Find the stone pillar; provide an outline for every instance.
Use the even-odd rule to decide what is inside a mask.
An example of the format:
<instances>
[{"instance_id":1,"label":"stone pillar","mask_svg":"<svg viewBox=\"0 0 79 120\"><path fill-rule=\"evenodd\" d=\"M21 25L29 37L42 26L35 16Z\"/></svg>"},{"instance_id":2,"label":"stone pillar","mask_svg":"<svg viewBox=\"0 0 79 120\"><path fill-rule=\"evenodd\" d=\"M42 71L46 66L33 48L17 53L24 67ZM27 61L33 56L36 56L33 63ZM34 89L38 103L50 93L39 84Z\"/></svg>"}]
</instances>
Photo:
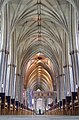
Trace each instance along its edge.
<instances>
[{"instance_id":1,"label":"stone pillar","mask_svg":"<svg viewBox=\"0 0 79 120\"><path fill-rule=\"evenodd\" d=\"M61 112L63 112L62 108L63 104L63 100L65 99L65 74L61 74L60 76L59 74L60 80L60 98L59 105L60 109L59 114L64 114Z\"/></svg>"},{"instance_id":2,"label":"stone pillar","mask_svg":"<svg viewBox=\"0 0 79 120\"><path fill-rule=\"evenodd\" d=\"M1 8L1 33L0 48L0 96L2 100L1 99L2 104L1 102L2 106L1 105L2 108L0 109L3 111L4 111L3 114L5 111L5 109L4 108L5 106L5 99L6 87L7 81L6 77L7 73L7 68L8 60L9 48L10 38L9 40L10 30L9 32L10 25L9 27L10 24L9 17L10 19L9 14L10 16L9 11L9 4L4 5L6 6L1 6L0 10ZM3 110L2 109L4 109Z\"/></svg>"},{"instance_id":3,"label":"stone pillar","mask_svg":"<svg viewBox=\"0 0 79 120\"><path fill-rule=\"evenodd\" d=\"M27 106L27 102L26 93L26 89L24 89L23 88L22 93L21 99L22 97L21 102L21 103L25 105L26 106Z\"/></svg>"},{"instance_id":4,"label":"stone pillar","mask_svg":"<svg viewBox=\"0 0 79 120\"><path fill-rule=\"evenodd\" d=\"M37 100L38 99L34 98L35 110L35 115L37 111L36 107L37 101Z\"/></svg>"},{"instance_id":5,"label":"stone pillar","mask_svg":"<svg viewBox=\"0 0 79 120\"><path fill-rule=\"evenodd\" d=\"M27 100L26 97L26 89L24 92L25 96L25 106L27 106L27 102L26 101Z\"/></svg>"},{"instance_id":6,"label":"stone pillar","mask_svg":"<svg viewBox=\"0 0 79 120\"><path fill-rule=\"evenodd\" d=\"M20 96L20 102L23 103L23 96L24 84L23 85L24 81L24 77L21 76L21 80L20 85L21 83L20 88L21 91ZM25 99L27 99L26 96L26 88L25 91ZM24 104L27 106L27 103Z\"/></svg>"},{"instance_id":7,"label":"stone pillar","mask_svg":"<svg viewBox=\"0 0 79 120\"><path fill-rule=\"evenodd\" d=\"M78 26L77 30L78 32L77 33L77 37L78 45L79 45L79 0L77 0L78 10L78 18L77 22L78 20L77 28ZM78 83L78 115L79 113L79 81ZM78 56L78 62L79 60L79 54ZM79 46L78 46L78 50L79 50ZM77 71L79 72L79 70ZM77 74L79 75L79 73ZM78 68L79 68L79 67L78 66Z\"/></svg>"},{"instance_id":8,"label":"stone pillar","mask_svg":"<svg viewBox=\"0 0 79 120\"><path fill-rule=\"evenodd\" d=\"M60 79L58 75L56 78L57 90L57 102L59 102L60 98Z\"/></svg>"},{"instance_id":9,"label":"stone pillar","mask_svg":"<svg viewBox=\"0 0 79 120\"><path fill-rule=\"evenodd\" d=\"M0 53L1 57L0 70L1 68L0 73L0 93L4 93L5 91L6 86L6 82L7 68L7 64L8 56L9 52L7 50L3 50L3 48L0 52L1 54Z\"/></svg>"},{"instance_id":10,"label":"stone pillar","mask_svg":"<svg viewBox=\"0 0 79 120\"><path fill-rule=\"evenodd\" d=\"M6 92L7 90L8 89L8 96L11 96L12 99L15 98L15 69L16 65L12 64L9 64L8 67L9 71L7 72L10 72L6 74L10 74L8 76L9 82L8 80L9 84L8 82L8 88L7 87L6 85Z\"/></svg>"},{"instance_id":11,"label":"stone pillar","mask_svg":"<svg viewBox=\"0 0 79 120\"><path fill-rule=\"evenodd\" d=\"M70 75L72 71L69 69L72 69L72 66L70 65L66 65L64 66L65 80L65 90L66 102L65 100L66 104L66 109L68 110L65 111L65 115L66 114L70 115L70 108L71 96L71 87L73 87L72 89L75 90L73 89L74 87L73 78L72 80L73 76L72 79L71 76ZM69 80L71 79L71 81Z\"/></svg>"},{"instance_id":12,"label":"stone pillar","mask_svg":"<svg viewBox=\"0 0 79 120\"><path fill-rule=\"evenodd\" d=\"M21 101L20 98L21 97L20 94L21 93L20 89L21 91L20 86L21 82L20 84L21 76L21 75L17 73L16 76L16 88L15 86L16 90L16 91L15 95L16 93L15 97L16 101Z\"/></svg>"},{"instance_id":13,"label":"stone pillar","mask_svg":"<svg viewBox=\"0 0 79 120\"><path fill-rule=\"evenodd\" d=\"M65 79L65 96L67 96L71 95L71 89L70 78L70 74L69 67L70 69L71 65L65 65L64 67Z\"/></svg>"},{"instance_id":14,"label":"stone pillar","mask_svg":"<svg viewBox=\"0 0 79 120\"><path fill-rule=\"evenodd\" d=\"M58 78L58 83L60 84L57 84L57 95L58 93L57 98L58 96L57 101L59 98L59 102L60 101L65 98L65 88L64 77L65 75L64 74L60 74L57 78Z\"/></svg>"},{"instance_id":15,"label":"stone pillar","mask_svg":"<svg viewBox=\"0 0 79 120\"><path fill-rule=\"evenodd\" d=\"M0 60L1 58L0 65L0 93L4 93L5 92L6 84L6 78L7 70L8 58L9 50L10 36L10 13L9 15L10 10L9 7L10 9L9 4L4 4L6 5L1 8L2 12L1 19L1 33L2 31L1 38L1 44L0 48L1 46L0 55Z\"/></svg>"},{"instance_id":16,"label":"stone pillar","mask_svg":"<svg viewBox=\"0 0 79 120\"><path fill-rule=\"evenodd\" d=\"M1 47L1 29L0 31L0 49Z\"/></svg>"},{"instance_id":17,"label":"stone pillar","mask_svg":"<svg viewBox=\"0 0 79 120\"><path fill-rule=\"evenodd\" d=\"M62 99L65 99L65 74L62 74L58 77L60 77L60 99L62 102Z\"/></svg>"},{"instance_id":18,"label":"stone pillar","mask_svg":"<svg viewBox=\"0 0 79 120\"><path fill-rule=\"evenodd\" d=\"M78 115L79 113L79 86L78 88Z\"/></svg>"},{"instance_id":19,"label":"stone pillar","mask_svg":"<svg viewBox=\"0 0 79 120\"><path fill-rule=\"evenodd\" d=\"M46 108L47 102L47 98L44 98L44 102L45 108L45 114L46 112Z\"/></svg>"},{"instance_id":20,"label":"stone pillar","mask_svg":"<svg viewBox=\"0 0 79 120\"><path fill-rule=\"evenodd\" d=\"M78 84L78 88L79 86L79 15L78 17L78 23L77 28L78 26L77 31L77 38L78 50L74 51L77 53L75 53L77 61L77 65L78 77L77 76L78 80L77 78L78 82L77 80ZM79 2L79 1L78 0L78 2ZM78 9L79 9L79 8L78 7ZM78 12L79 12L79 11L78 10Z\"/></svg>"},{"instance_id":21,"label":"stone pillar","mask_svg":"<svg viewBox=\"0 0 79 120\"><path fill-rule=\"evenodd\" d=\"M69 40L70 44L69 42L70 47L68 48L70 48L70 52L72 65L73 76L74 84L74 92L76 92L78 87L77 87L79 79L79 69L78 71L79 67L79 64L78 66L79 62L79 59L77 54L78 54L79 45L78 34L78 23L79 15L79 11L75 11L77 10L73 8L71 4L70 3L70 7L69 14L70 12L69 17L69 22L70 20L69 25L69 31L70 29L69 34L70 39ZM79 2L77 1L74 2L78 5Z\"/></svg>"},{"instance_id":22,"label":"stone pillar","mask_svg":"<svg viewBox=\"0 0 79 120\"><path fill-rule=\"evenodd\" d=\"M77 92L78 87L79 83L79 60L78 62L79 58L78 60L79 55L78 57L78 51L76 49L75 51L73 50L74 51L70 52L72 63L73 76L74 80L74 92Z\"/></svg>"}]
</instances>

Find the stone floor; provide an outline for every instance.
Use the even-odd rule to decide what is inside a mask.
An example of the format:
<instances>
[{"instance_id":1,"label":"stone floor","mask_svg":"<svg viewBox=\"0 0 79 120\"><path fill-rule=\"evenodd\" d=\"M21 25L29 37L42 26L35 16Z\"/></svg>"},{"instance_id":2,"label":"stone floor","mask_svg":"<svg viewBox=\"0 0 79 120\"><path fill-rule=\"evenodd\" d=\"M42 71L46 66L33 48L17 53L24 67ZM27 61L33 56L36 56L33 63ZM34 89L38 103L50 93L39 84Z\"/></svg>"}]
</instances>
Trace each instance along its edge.
<instances>
[{"instance_id":1,"label":"stone floor","mask_svg":"<svg viewBox=\"0 0 79 120\"><path fill-rule=\"evenodd\" d=\"M43 115L45 116L39 115L41 116L37 115L32 116L34 115L30 116L21 116L23 115L19 116L20 115L16 116L0 116L0 120L79 120L79 116L49 116Z\"/></svg>"}]
</instances>

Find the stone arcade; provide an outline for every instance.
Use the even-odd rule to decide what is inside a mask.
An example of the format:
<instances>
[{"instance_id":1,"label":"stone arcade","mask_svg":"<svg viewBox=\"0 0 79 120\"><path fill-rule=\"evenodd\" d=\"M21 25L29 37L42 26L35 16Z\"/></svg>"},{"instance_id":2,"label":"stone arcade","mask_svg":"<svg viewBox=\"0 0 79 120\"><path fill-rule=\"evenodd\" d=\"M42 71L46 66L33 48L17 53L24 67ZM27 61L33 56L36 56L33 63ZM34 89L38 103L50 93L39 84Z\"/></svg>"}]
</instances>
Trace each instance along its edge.
<instances>
[{"instance_id":1,"label":"stone arcade","mask_svg":"<svg viewBox=\"0 0 79 120\"><path fill-rule=\"evenodd\" d=\"M79 115L79 0L0 0L0 115L48 115Z\"/></svg>"}]
</instances>

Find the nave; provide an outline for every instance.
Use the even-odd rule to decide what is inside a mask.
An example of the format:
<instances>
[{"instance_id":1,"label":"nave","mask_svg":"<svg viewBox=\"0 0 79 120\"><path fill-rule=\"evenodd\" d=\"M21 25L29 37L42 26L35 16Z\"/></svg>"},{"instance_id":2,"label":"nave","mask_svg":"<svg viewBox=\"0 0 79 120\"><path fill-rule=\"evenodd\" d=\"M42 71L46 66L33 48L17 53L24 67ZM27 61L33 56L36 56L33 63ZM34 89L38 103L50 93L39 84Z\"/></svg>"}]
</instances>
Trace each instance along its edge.
<instances>
[{"instance_id":1,"label":"nave","mask_svg":"<svg viewBox=\"0 0 79 120\"><path fill-rule=\"evenodd\" d=\"M50 114L51 115L63 115L61 116L68 115L79 115L79 0L0 0L0 115L39 115L48 115L49 117L46 119L50 119Z\"/></svg>"}]
</instances>

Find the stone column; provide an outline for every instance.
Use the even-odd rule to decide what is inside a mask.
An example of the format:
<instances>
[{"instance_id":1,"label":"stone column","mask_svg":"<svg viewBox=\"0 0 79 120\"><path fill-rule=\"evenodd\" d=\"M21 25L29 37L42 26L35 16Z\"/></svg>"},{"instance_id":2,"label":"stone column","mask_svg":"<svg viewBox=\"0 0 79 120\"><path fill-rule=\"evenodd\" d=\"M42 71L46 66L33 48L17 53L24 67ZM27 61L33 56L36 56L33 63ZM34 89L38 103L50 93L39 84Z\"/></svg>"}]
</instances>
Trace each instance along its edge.
<instances>
[{"instance_id":1,"label":"stone column","mask_svg":"<svg viewBox=\"0 0 79 120\"><path fill-rule=\"evenodd\" d=\"M64 114L65 112L65 104L66 100L65 91L65 74L63 74L59 77L61 77L61 97L62 101L60 106L60 108L62 104L62 110L61 114Z\"/></svg>"},{"instance_id":2,"label":"stone column","mask_svg":"<svg viewBox=\"0 0 79 120\"><path fill-rule=\"evenodd\" d=\"M66 114L70 114L70 109L71 95L71 86L72 88L70 81L70 68L72 68L72 66L70 65L66 65L64 66L65 80L65 91L66 101L65 99L66 108L67 110L63 113ZM73 79L72 78L72 83L73 83ZM65 109L64 108L64 110L65 110ZM73 85L73 84L72 84L72 85Z\"/></svg>"},{"instance_id":3,"label":"stone column","mask_svg":"<svg viewBox=\"0 0 79 120\"><path fill-rule=\"evenodd\" d=\"M22 96L21 103L24 104L26 107L27 105L27 98L26 93L26 89L23 89L22 91L22 95L21 98Z\"/></svg>"},{"instance_id":4,"label":"stone column","mask_svg":"<svg viewBox=\"0 0 79 120\"><path fill-rule=\"evenodd\" d=\"M7 88L8 90L8 96L11 96L12 99L15 98L15 69L16 65L12 64L9 64L8 67L9 71L7 72L10 72L6 74L8 74L8 80L9 78L8 82L10 82L8 84L8 89L7 87L6 85L6 90L7 92Z\"/></svg>"},{"instance_id":5,"label":"stone column","mask_svg":"<svg viewBox=\"0 0 79 120\"><path fill-rule=\"evenodd\" d=\"M16 85L15 89L16 87L16 91L15 95L16 93L15 97L16 101L21 101L20 99L21 95L20 97L21 94L19 93L21 93L20 89L21 91L20 86L21 82L20 84L21 76L19 73L16 73Z\"/></svg>"},{"instance_id":6,"label":"stone column","mask_svg":"<svg viewBox=\"0 0 79 120\"><path fill-rule=\"evenodd\" d=\"M9 4L7 4L1 8L2 12L1 19L2 17L1 22L1 33L2 31L1 40L1 44L0 57L1 61L0 62L0 93L5 93L6 83L6 76L7 70L8 58L9 50L10 36L10 15L9 17L10 13L9 15L10 9L9 8Z\"/></svg>"},{"instance_id":7,"label":"stone column","mask_svg":"<svg viewBox=\"0 0 79 120\"><path fill-rule=\"evenodd\" d=\"M75 109L74 102L77 96L78 89L79 85L79 59L78 50L73 50L72 52L71 50L70 56L71 54L72 62L73 75L74 83L74 92L72 92L72 114L75 115Z\"/></svg>"},{"instance_id":8,"label":"stone column","mask_svg":"<svg viewBox=\"0 0 79 120\"><path fill-rule=\"evenodd\" d=\"M38 99L34 98L35 110L35 115L37 111L36 107L37 101L37 100Z\"/></svg>"},{"instance_id":9,"label":"stone column","mask_svg":"<svg viewBox=\"0 0 79 120\"><path fill-rule=\"evenodd\" d=\"M79 113L79 86L78 88L78 115Z\"/></svg>"},{"instance_id":10,"label":"stone column","mask_svg":"<svg viewBox=\"0 0 79 120\"><path fill-rule=\"evenodd\" d=\"M77 78L78 86L79 87L79 15L78 17L78 23L77 28L78 26L77 31L77 39L78 49L77 47L78 50L75 51L75 53L77 61L77 68L78 74ZM78 2L79 2L79 1L78 0ZM78 4L78 6L79 6L79 5ZM78 9L79 9L79 8L78 7Z\"/></svg>"},{"instance_id":11,"label":"stone column","mask_svg":"<svg viewBox=\"0 0 79 120\"><path fill-rule=\"evenodd\" d=\"M59 105L60 109L59 114L62 114L62 112L63 100L65 100L65 74L61 74L59 75L60 79L60 98Z\"/></svg>"},{"instance_id":12,"label":"stone column","mask_svg":"<svg viewBox=\"0 0 79 120\"><path fill-rule=\"evenodd\" d=\"M45 114L46 112L46 106L47 98L45 96L44 101L44 103L45 107L44 105L45 109Z\"/></svg>"},{"instance_id":13,"label":"stone column","mask_svg":"<svg viewBox=\"0 0 79 120\"><path fill-rule=\"evenodd\" d=\"M69 67L70 69L71 65L65 65L64 67L65 79L65 96L70 96L71 94L71 89L70 78L70 74Z\"/></svg>"},{"instance_id":14,"label":"stone column","mask_svg":"<svg viewBox=\"0 0 79 120\"><path fill-rule=\"evenodd\" d=\"M73 77L74 83L74 92L78 91L77 90L77 87L79 79L79 75L77 74L79 74L78 70L79 72L78 67L79 69L78 65L79 67L78 63L79 64L78 62L79 58L78 60L78 55L77 55L79 47L78 32L78 26L79 12L77 11L75 11L77 10L73 8L71 4L70 3L69 17L69 22L70 20L69 25L69 35L70 39L69 37L69 43L70 47L68 48L70 48L70 52L72 64ZM75 1L75 3L79 6L79 5L78 5L79 1ZM78 9L79 11L79 8Z\"/></svg>"},{"instance_id":15,"label":"stone column","mask_svg":"<svg viewBox=\"0 0 79 120\"><path fill-rule=\"evenodd\" d=\"M78 57L78 51L76 49L75 51L73 50L74 51L70 52L72 63L73 76L74 82L74 92L77 92L78 87L79 83L79 60L78 62L79 58L78 60L79 55Z\"/></svg>"},{"instance_id":16,"label":"stone column","mask_svg":"<svg viewBox=\"0 0 79 120\"><path fill-rule=\"evenodd\" d=\"M65 87L64 78L65 74L61 74L57 77L58 79L58 83L60 84L57 84L57 101L62 101L62 99L65 99Z\"/></svg>"},{"instance_id":17,"label":"stone column","mask_svg":"<svg viewBox=\"0 0 79 120\"><path fill-rule=\"evenodd\" d=\"M23 90L25 89L25 100L26 98L26 90L24 87L24 83L23 85L24 81L24 77L21 76L20 89L21 90L20 97L20 102L23 103ZM27 106L26 102L25 105Z\"/></svg>"},{"instance_id":18,"label":"stone column","mask_svg":"<svg viewBox=\"0 0 79 120\"><path fill-rule=\"evenodd\" d=\"M61 74L60 77L60 99L62 102L62 99L65 99L65 74Z\"/></svg>"},{"instance_id":19,"label":"stone column","mask_svg":"<svg viewBox=\"0 0 79 120\"><path fill-rule=\"evenodd\" d=\"M27 100L26 97L26 89L24 92L25 96L25 106L27 106L27 102L26 101Z\"/></svg>"},{"instance_id":20,"label":"stone column","mask_svg":"<svg viewBox=\"0 0 79 120\"><path fill-rule=\"evenodd\" d=\"M1 55L0 53L1 57L1 59L0 63L1 61L0 66L0 70L1 68L0 73L0 93L4 93L5 91L6 86L6 82L7 68L7 64L8 56L9 52L6 50L1 49L3 50L0 51Z\"/></svg>"},{"instance_id":21,"label":"stone column","mask_svg":"<svg viewBox=\"0 0 79 120\"><path fill-rule=\"evenodd\" d=\"M60 98L60 79L58 75L56 78L57 90L57 102L59 102Z\"/></svg>"}]
</instances>

